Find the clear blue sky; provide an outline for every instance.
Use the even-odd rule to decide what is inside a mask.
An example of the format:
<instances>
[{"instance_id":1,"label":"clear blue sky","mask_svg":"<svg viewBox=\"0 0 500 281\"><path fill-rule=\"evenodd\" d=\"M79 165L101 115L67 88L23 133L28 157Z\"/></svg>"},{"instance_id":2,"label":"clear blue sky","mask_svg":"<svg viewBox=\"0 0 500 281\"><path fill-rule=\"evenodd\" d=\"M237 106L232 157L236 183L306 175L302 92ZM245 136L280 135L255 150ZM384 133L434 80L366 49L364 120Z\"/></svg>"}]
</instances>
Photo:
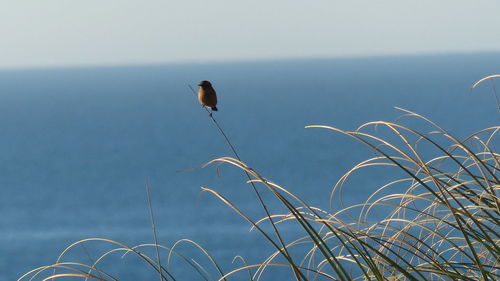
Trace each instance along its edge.
<instances>
[{"instance_id":1,"label":"clear blue sky","mask_svg":"<svg viewBox=\"0 0 500 281\"><path fill-rule=\"evenodd\" d=\"M43 66L133 64L141 63L192 62L289 58L360 56L491 51L500 51L500 1L496 0L341 0L140 0L0 0L0 68Z\"/></svg>"}]
</instances>

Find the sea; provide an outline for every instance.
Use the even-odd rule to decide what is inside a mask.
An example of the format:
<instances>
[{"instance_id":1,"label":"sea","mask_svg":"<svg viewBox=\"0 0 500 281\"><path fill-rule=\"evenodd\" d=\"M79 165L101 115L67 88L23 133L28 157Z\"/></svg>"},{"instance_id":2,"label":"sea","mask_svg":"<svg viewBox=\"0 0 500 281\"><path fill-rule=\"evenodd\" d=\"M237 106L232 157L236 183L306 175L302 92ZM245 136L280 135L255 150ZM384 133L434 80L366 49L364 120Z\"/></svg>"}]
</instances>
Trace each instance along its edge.
<instances>
[{"instance_id":1,"label":"sea","mask_svg":"<svg viewBox=\"0 0 500 281\"><path fill-rule=\"evenodd\" d=\"M500 90L500 81L490 80L471 90L471 86L482 77L500 73L500 53L474 53L380 57L282 60L205 63L0 70L0 281L11 281L34 269L60 262L91 264L110 275L94 273L106 280L154 280L159 278L153 267L144 260L120 249L133 246L156 261L156 248L147 245L157 242L166 248L159 249L160 262L173 274L167 280L217 280L219 275L206 253L216 261L224 274L238 267L264 262L276 249L229 205L233 206L255 221L266 216L242 170L230 164L219 162L204 165L215 159L235 156L207 111L202 108L190 87L196 91L198 81L209 80L217 91L219 102L213 116L229 139L242 161L268 180L280 185L310 204L330 213L350 204L360 203L397 172L366 169L355 174L343 187L341 203L330 198L333 187L344 173L361 161L376 154L361 143L341 133L325 129L305 129L306 125L326 125L350 131L369 121L400 122L424 133L435 131L428 123L405 115L401 108L415 112L432 120L459 138L500 123L500 114L495 95L495 84ZM265 270L260 280L294 280L291 271L284 266ZM256 185L271 212L284 213L283 207L263 185ZM295 223L281 223L280 228L289 243L305 234ZM232 280L249 280L248 271L234 273ZM210 188L225 198L226 202L201 188ZM379 133L390 135L389 131L382 128L368 128ZM48 270L33 280L39 280L55 271ZM263 229L274 236L267 223L262 221ZM55 273L69 272L58 268Z\"/></svg>"}]
</instances>

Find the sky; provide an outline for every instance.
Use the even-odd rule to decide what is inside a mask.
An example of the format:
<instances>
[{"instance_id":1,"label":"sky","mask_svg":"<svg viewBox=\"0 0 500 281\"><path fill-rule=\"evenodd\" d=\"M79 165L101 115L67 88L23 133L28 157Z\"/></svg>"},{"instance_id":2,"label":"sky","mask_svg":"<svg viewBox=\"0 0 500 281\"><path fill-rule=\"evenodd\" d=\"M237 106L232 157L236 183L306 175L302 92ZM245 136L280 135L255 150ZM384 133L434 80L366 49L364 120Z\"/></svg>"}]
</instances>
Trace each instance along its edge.
<instances>
[{"instance_id":1,"label":"sky","mask_svg":"<svg viewBox=\"0 0 500 281\"><path fill-rule=\"evenodd\" d=\"M0 0L0 69L18 68L100 65L152 64L167 63L229 61L239 61L299 58L321 58L474 52L500 52L500 0L353 0L349 1L327 0L98 0Z\"/></svg>"}]
</instances>

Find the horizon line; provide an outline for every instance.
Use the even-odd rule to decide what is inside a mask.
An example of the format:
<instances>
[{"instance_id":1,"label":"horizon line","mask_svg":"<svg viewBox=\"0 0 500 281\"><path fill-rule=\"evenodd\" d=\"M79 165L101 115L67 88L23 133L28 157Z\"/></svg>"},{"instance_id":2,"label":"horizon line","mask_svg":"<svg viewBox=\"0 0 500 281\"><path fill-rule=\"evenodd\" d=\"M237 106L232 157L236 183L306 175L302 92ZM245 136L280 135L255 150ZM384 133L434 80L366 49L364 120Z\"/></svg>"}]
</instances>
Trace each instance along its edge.
<instances>
[{"instance_id":1,"label":"horizon line","mask_svg":"<svg viewBox=\"0 0 500 281\"><path fill-rule=\"evenodd\" d=\"M387 54L357 55L335 56L288 57L266 58L242 59L214 60L201 60L197 61L193 60L175 61L161 61L127 62L105 63L90 63L86 64L76 63L45 65L18 66L4 67L0 66L0 72L13 71L48 70L79 69L104 68L139 67L181 66L196 65L219 64L235 64L254 63L277 62L302 61L335 60L353 60L395 58L399 57L404 58L418 57L449 56L461 56L484 55L500 55L500 51L493 51L467 51L445 52L408 53L394 54L393 55Z\"/></svg>"}]
</instances>

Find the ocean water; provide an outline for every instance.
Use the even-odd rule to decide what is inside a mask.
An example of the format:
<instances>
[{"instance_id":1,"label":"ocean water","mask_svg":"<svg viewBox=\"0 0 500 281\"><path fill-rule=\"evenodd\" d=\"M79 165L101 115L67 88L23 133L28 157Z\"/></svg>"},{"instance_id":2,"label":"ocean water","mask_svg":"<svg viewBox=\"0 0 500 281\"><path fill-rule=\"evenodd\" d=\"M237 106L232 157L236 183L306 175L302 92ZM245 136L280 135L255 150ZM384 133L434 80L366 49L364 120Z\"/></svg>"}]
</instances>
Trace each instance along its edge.
<instances>
[{"instance_id":1,"label":"ocean water","mask_svg":"<svg viewBox=\"0 0 500 281\"><path fill-rule=\"evenodd\" d=\"M242 160L269 179L287 188L312 204L329 210L329 193L339 177L356 163L374 155L366 147L338 133L316 129L304 129L304 125L321 124L351 130L365 122L379 120L394 121L402 114L395 106L411 110L428 117L459 137L499 123L500 117L490 83L470 92L471 84L483 77L500 72L500 54L483 54L279 61L143 66L21 70L0 70L0 281L15 280L30 269L54 263L65 247L78 240L93 237L113 239L130 246L153 242L144 183L149 181L159 243L168 247L180 239L193 239L210 252L227 272L232 266L232 258L241 254L249 263L262 262L274 249L241 218L214 196L200 191L201 186L216 189L255 219L264 216L241 171L228 165L199 167L212 159L232 155L224 140L188 87L202 80L211 80L219 95L219 111L214 114L238 150ZM157 277L149 266L130 255L112 254L99 267L121 280L145 280ZM347 184L343 194L347 203L362 201L385 180L381 175L368 171ZM96 242L73 248L63 260L89 263L111 246ZM191 269L177 258L173 263L177 280L196 280ZM202 254L189 244L181 244L179 250L205 264ZM262 280L286 280L287 269L267 272ZM283 226L290 238L300 234L293 226ZM408 120L416 129L429 130L422 122ZM280 210L271 197L266 194L271 209Z\"/></svg>"}]
</instances>

